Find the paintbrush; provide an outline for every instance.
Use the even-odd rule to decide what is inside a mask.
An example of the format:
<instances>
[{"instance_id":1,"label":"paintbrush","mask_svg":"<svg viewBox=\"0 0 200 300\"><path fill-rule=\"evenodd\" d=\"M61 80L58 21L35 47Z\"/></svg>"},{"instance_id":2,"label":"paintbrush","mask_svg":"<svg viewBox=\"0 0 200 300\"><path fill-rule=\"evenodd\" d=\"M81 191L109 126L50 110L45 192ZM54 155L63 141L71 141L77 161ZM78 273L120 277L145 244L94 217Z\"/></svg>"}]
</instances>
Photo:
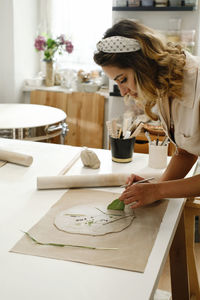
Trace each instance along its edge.
<instances>
[{"instance_id":1,"label":"paintbrush","mask_svg":"<svg viewBox=\"0 0 200 300\"><path fill-rule=\"evenodd\" d=\"M127 187L135 184L144 183L149 181L155 179L154 177L150 177L150 178L143 179L133 183L134 184L125 184L119 187L125 187L126 188Z\"/></svg>"},{"instance_id":2,"label":"paintbrush","mask_svg":"<svg viewBox=\"0 0 200 300\"><path fill-rule=\"evenodd\" d=\"M163 146L167 145L168 140L168 136L167 135L163 141L162 140L161 146Z\"/></svg>"},{"instance_id":3,"label":"paintbrush","mask_svg":"<svg viewBox=\"0 0 200 300\"><path fill-rule=\"evenodd\" d=\"M139 133L140 135L140 133L143 128L144 124L142 122L140 123L139 124L133 132L130 137L131 138L136 137Z\"/></svg>"}]
</instances>

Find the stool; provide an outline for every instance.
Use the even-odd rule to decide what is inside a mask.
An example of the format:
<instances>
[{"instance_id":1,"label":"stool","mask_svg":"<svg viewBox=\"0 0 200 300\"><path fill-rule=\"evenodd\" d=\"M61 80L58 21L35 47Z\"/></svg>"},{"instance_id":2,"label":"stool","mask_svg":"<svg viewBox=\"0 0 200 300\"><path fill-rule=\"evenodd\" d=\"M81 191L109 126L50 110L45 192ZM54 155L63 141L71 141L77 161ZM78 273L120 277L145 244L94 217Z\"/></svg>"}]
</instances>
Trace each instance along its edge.
<instances>
[{"instance_id":1,"label":"stool","mask_svg":"<svg viewBox=\"0 0 200 300\"><path fill-rule=\"evenodd\" d=\"M63 144L68 130L67 125L65 122L66 118L65 112L60 109L48 106L43 105L29 104L19 104L0 104L0 137L3 138L19 139L23 140L40 141L46 141L50 139L55 137L60 136L60 143Z\"/></svg>"},{"instance_id":2,"label":"stool","mask_svg":"<svg viewBox=\"0 0 200 300\"><path fill-rule=\"evenodd\" d=\"M198 197L196 198L188 198L184 209L185 227L186 249L187 261L189 277L189 279L190 299L195 300L196 298L196 300L200 299L200 292L198 276L196 264L196 259L194 250L194 246L195 240L194 242L195 224L195 218L196 216L200 216L200 198Z\"/></svg>"},{"instance_id":3,"label":"stool","mask_svg":"<svg viewBox=\"0 0 200 300\"><path fill-rule=\"evenodd\" d=\"M171 293L167 291L162 291L164 290L157 289L154 295L154 296L153 300L172 300L171 295Z\"/></svg>"}]
</instances>

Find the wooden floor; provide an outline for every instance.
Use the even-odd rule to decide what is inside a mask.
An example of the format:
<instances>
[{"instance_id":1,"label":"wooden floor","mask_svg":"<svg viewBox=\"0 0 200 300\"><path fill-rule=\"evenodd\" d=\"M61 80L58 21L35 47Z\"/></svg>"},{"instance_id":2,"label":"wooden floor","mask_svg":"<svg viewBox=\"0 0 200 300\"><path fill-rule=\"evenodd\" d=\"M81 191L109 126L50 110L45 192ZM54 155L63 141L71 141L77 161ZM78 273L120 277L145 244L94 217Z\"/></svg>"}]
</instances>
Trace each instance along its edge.
<instances>
[{"instance_id":1,"label":"wooden floor","mask_svg":"<svg viewBox=\"0 0 200 300\"><path fill-rule=\"evenodd\" d=\"M170 273L169 261L169 257L166 262L165 266L160 279L158 286L159 289L167 291L171 291ZM200 283L200 243L196 243L195 246L195 251L197 266L197 268L199 280Z\"/></svg>"}]
</instances>

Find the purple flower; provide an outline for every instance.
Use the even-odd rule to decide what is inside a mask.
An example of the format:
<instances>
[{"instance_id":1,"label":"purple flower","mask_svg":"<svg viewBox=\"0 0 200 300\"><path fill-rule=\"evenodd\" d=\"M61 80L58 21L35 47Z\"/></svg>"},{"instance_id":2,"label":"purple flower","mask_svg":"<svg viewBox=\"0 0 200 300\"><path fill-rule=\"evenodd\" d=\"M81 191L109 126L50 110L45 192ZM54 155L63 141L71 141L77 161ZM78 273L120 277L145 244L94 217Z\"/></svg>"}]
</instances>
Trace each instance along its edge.
<instances>
[{"instance_id":1,"label":"purple flower","mask_svg":"<svg viewBox=\"0 0 200 300\"><path fill-rule=\"evenodd\" d=\"M45 50L46 42L45 38L42 36L38 36L35 40L34 47L35 45L35 47L38 51L42 51Z\"/></svg>"},{"instance_id":2,"label":"purple flower","mask_svg":"<svg viewBox=\"0 0 200 300\"><path fill-rule=\"evenodd\" d=\"M70 41L66 39L64 34L61 34L61 35L54 39L50 37L47 36L49 35L44 36L38 35L35 41L34 45L37 51L43 51L44 53L44 59L45 61L49 61L53 60L55 54L58 52L58 54L62 54L65 51L69 53L69 54L72 53L74 47Z\"/></svg>"},{"instance_id":3,"label":"purple flower","mask_svg":"<svg viewBox=\"0 0 200 300\"><path fill-rule=\"evenodd\" d=\"M60 45L64 45L65 43L65 36L66 35L62 34L58 37L58 39L60 43Z\"/></svg>"},{"instance_id":4,"label":"purple flower","mask_svg":"<svg viewBox=\"0 0 200 300\"><path fill-rule=\"evenodd\" d=\"M68 53L72 53L74 47L73 46L71 42L69 41L67 41L65 42L66 50Z\"/></svg>"}]
</instances>

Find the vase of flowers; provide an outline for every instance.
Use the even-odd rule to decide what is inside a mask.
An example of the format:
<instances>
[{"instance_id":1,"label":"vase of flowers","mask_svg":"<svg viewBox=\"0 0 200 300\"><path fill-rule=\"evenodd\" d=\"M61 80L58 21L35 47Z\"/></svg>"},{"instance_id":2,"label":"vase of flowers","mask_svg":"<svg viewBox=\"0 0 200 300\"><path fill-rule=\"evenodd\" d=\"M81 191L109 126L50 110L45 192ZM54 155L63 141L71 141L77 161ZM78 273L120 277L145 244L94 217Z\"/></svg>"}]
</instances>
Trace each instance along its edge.
<instances>
[{"instance_id":1,"label":"vase of flowers","mask_svg":"<svg viewBox=\"0 0 200 300\"><path fill-rule=\"evenodd\" d=\"M74 48L70 40L67 40L63 34L54 39L45 35L40 35L36 37L34 45L36 50L44 53L44 55L43 59L46 63L46 78L45 80L46 86L53 86L54 84L54 71L53 64L55 56L57 52L60 56L64 51L68 53L72 53Z\"/></svg>"},{"instance_id":2,"label":"vase of flowers","mask_svg":"<svg viewBox=\"0 0 200 300\"><path fill-rule=\"evenodd\" d=\"M46 69L45 82L46 86L51 87L49 86L54 86L54 71L53 62L52 60L50 61L46 61Z\"/></svg>"}]
</instances>

